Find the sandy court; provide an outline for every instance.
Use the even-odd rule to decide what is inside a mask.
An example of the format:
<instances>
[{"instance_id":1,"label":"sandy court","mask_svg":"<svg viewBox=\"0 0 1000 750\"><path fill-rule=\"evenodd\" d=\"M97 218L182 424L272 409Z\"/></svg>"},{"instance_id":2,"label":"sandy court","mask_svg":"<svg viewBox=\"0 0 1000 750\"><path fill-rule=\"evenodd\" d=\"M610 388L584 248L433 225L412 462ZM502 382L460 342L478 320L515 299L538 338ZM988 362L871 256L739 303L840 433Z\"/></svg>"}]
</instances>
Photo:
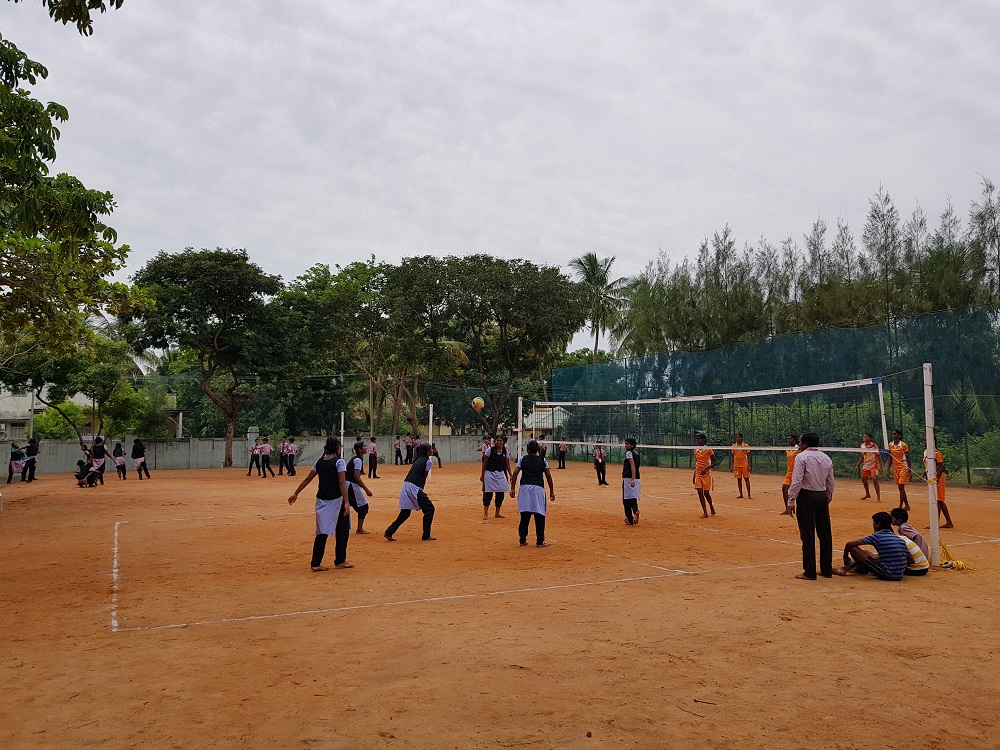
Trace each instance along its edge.
<instances>
[{"instance_id":1,"label":"sandy court","mask_svg":"<svg viewBox=\"0 0 1000 750\"><path fill-rule=\"evenodd\" d=\"M368 536L352 535L348 557L355 569L310 573L314 483L291 508L285 500L300 478L249 479L241 469L154 473L151 481L107 479L104 488L77 489L69 475L41 474L39 483L6 487L0 523L0 615L4 644L0 661L0 747L537 748L1000 748L996 707L1000 702L997 568L1000 563L1000 492L949 486L949 503L958 528L941 536L975 572L934 570L924 578L888 583L855 577L801 583L798 532L793 520L779 515L781 477L754 475L754 498L738 500L732 475L716 471L716 517L702 521L688 471L644 468L639 527L624 525L616 467L609 466L610 487L598 487L591 466L572 462L566 471L553 470L558 498L548 509L548 548L518 547L516 500L504 503L505 518L483 522L476 464L453 464L435 470L427 491L437 507L434 542L421 542L419 512L388 543L380 534L394 517L404 467L384 466L374 488ZM869 533L871 512L894 507L895 489L883 485L883 503L860 502L860 481L840 480L832 511L836 562L845 541ZM926 485L910 485L913 525L927 526Z\"/></svg>"}]
</instances>

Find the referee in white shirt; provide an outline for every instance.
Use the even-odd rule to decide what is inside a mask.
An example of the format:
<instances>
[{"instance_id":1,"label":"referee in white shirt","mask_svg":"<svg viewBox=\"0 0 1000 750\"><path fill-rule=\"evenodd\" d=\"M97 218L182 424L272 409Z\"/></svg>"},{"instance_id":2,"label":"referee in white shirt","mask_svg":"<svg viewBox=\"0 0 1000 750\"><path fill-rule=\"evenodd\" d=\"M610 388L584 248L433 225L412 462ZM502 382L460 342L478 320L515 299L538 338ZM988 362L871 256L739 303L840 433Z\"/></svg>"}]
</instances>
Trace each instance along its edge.
<instances>
[{"instance_id":1,"label":"referee in white shirt","mask_svg":"<svg viewBox=\"0 0 1000 750\"><path fill-rule=\"evenodd\" d=\"M815 580L817 576L815 542L819 537L820 555L820 575L826 578L832 578L832 560L833 554L832 533L829 506L834 490L834 480L832 462L829 456L819 451L819 436L815 433L804 433L800 439L800 452L795 458L791 485L788 492L787 510L791 516L796 517L802 542L803 572L795 577L804 580Z\"/></svg>"}]
</instances>

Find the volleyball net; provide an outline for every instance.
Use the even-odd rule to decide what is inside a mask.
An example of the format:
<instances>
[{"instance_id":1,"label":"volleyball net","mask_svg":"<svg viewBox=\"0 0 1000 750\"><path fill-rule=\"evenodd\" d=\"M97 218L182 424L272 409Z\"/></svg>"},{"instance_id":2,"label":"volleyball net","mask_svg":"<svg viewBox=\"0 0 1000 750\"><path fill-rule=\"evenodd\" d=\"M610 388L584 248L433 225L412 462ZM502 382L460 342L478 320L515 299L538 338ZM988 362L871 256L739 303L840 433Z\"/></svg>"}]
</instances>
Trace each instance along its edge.
<instances>
[{"instance_id":1,"label":"volleyball net","mask_svg":"<svg viewBox=\"0 0 1000 750\"><path fill-rule=\"evenodd\" d=\"M821 450L831 456L836 475L850 476L872 449L863 444L864 435L870 435L885 463L892 430L910 436L913 478L921 476L921 443L927 446L926 478L931 522L931 546L935 565L939 559L935 476L934 402L931 364L925 364L919 369L888 376L739 392L614 400L534 401L527 413L522 402L518 453L527 439L543 440L555 450L565 444L568 457L589 461L598 443L605 449L609 463L623 460L625 438L634 439L643 454L643 465L689 469L694 467L694 449L708 447L716 452L720 470L730 468L741 450L752 454L754 472L782 474L786 471L786 453L796 436L812 431L820 436ZM900 409L888 412L902 424L888 421L886 403L886 380L894 381L893 406L898 400ZM910 390L909 400L918 399L912 390L919 372L921 409L903 407L903 391ZM696 444L696 436L704 436L705 445Z\"/></svg>"},{"instance_id":2,"label":"volleyball net","mask_svg":"<svg viewBox=\"0 0 1000 750\"><path fill-rule=\"evenodd\" d=\"M820 435L824 451L834 454L838 472L848 472L857 462L863 434L870 434L883 451L889 439L883 378L875 377L847 381L730 393L602 401L535 401L525 417L521 433L524 438L563 442L574 455L586 454L599 442L614 460L627 437L633 438L644 453L644 464L686 468L692 463L696 435L704 435L707 447L719 452L748 451L766 455L754 457L760 471L784 472L788 436L817 431Z\"/></svg>"}]
</instances>

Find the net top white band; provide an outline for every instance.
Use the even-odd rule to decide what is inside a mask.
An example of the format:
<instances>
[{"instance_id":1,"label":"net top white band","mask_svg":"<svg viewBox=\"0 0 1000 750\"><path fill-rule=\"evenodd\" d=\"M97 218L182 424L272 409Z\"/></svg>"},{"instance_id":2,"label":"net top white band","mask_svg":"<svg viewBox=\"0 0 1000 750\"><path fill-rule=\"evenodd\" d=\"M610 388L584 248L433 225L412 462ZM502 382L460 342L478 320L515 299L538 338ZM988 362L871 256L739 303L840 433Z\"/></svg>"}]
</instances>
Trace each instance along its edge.
<instances>
[{"instance_id":1,"label":"net top white band","mask_svg":"<svg viewBox=\"0 0 1000 750\"><path fill-rule=\"evenodd\" d=\"M797 449L797 446L751 446L717 445L680 445L646 444L639 443L636 447L642 449L684 450L707 449L718 451L773 452ZM884 449L879 450L858 448L820 446L819 451L824 452L861 453L879 453L883 455L888 455L888 451ZM578 446L591 447L597 445L596 441L591 441L547 440L547 448L561 443L567 446ZM622 449L622 442L610 443L600 442L602 449Z\"/></svg>"},{"instance_id":2,"label":"net top white band","mask_svg":"<svg viewBox=\"0 0 1000 750\"><path fill-rule=\"evenodd\" d=\"M595 401L534 401L534 407L577 406L645 405L709 401L718 401L796 393L802 393L853 387L861 387L881 384L882 378L878 377L831 383L778 388L754 391L694 396L682 396L661 398L625 400Z\"/></svg>"}]
</instances>

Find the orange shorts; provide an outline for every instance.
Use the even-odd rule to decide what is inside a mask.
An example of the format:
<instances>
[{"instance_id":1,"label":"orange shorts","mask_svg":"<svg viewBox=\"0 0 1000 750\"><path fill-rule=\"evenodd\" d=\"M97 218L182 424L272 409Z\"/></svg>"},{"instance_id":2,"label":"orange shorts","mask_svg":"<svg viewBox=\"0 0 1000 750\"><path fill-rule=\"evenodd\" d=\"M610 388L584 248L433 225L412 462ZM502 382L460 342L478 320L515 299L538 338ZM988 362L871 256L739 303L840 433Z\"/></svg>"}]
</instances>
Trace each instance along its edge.
<instances>
[{"instance_id":1,"label":"orange shorts","mask_svg":"<svg viewBox=\"0 0 1000 750\"><path fill-rule=\"evenodd\" d=\"M695 472L694 479L694 488L709 491L713 490L713 483L711 471L707 472L709 473L703 475Z\"/></svg>"},{"instance_id":2,"label":"orange shorts","mask_svg":"<svg viewBox=\"0 0 1000 750\"><path fill-rule=\"evenodd\" d=\"M861 474L861 478L869 478L878 479L878 471L875 467L871 469L862 469Z\"/></svg>"},{"instance_id":3,"label":"orange shorts","mask_svg":"<svg viewBox=\"0 0 1000 750\"><path fill-rule=\"evenodd\" d=\"M733 471L735 478L740 479L749 479L750 475L750 469L745 467L743 468L735 468Z\"/></svg>"},{"instance_id":4,"label":"orange shorts","mask_svg":"<svg viewBox=\"0 0 1000 750\"><path fill-rule=\"evenodd\" d=\"M942 474L937 477L936 487L937 501L945 501L946 487L946 475Z\"/></svg>"},{"instance_id":5,"label":"orange shorts","mask_svg":"<svg viewBox=\"0 0 1000 750\"><path fill-rule=\"evenodd\" d=\"M789 470L786 474L783 481L783 486L790 486L792 482L792 470Z\"/></svg>"},{"instance_id":6,"label":"orange shorts","mask_svg":"<svg viewBox=\"0 0 1000 750\"><path fill-rule=\"evenodd\" d=\"M909 484L910 480L910 470L906 467L894 469L894 482L897 486Z\"/></svg>"}]
</instances>

